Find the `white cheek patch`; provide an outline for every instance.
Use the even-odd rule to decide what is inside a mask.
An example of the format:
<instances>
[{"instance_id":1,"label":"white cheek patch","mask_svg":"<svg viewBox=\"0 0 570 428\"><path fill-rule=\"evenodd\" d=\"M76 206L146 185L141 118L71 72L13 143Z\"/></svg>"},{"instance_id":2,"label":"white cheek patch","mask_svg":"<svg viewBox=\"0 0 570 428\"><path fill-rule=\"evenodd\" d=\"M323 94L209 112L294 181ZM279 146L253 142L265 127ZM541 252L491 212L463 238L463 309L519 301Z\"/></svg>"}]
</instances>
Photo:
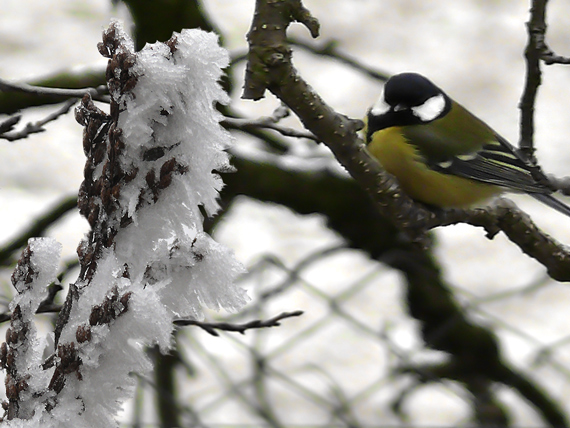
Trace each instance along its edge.
<instances>
[{"instance_id":1,"label":"white cheek patch","mask_svg":"<svg viewBox=\"0 0 570 428\"><path fill-rule=\"evenodd\" d=\"M423 122L428 122L433 120L437 118L444 110L446 105L446 101L443 95L442 94L432 97L425 101L422 105L415 107L411 108L412 112L417 117Z\"/></svg>"},{"instance_id":2,"label":"white cheek patch","mask_svg":"<svg viewBox=\"0 0 570 428\"><path fill-rule=\"evenodd\" d=\"M388 112L391 108L389 104L387 104L384 98L384 92L382 92L379 98L370 111L373 116L379 116L384 114Z\"/></svg>"}]
</instances>

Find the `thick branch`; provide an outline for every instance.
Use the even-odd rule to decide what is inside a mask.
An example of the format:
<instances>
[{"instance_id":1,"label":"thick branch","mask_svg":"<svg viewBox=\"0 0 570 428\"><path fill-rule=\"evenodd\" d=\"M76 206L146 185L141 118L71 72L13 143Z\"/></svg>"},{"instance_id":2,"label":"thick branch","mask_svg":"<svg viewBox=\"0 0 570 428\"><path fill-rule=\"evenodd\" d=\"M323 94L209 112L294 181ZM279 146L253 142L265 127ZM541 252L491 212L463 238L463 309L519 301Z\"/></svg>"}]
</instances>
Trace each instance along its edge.
<instances>
[{"instance_id":1,"label":"thick branch","mask_svg":"<svg viewBox=\"0 0 570 428\"><path fill-rule=\"evenodd\" d=\"M299 116L305 127L330 148L341 163L349 172L368 192L373 198L379 211L393 219L400 228L408 231L413 238L420 240L427 224L434 220L434 213L416 204L408 197L401 192L395 180L381 168L378 162L373 159L356 133L362 126L362 122L337 113L298 75L291 63L291 52L286 42L286 29L298 14L292 11L297 7L301 7L300 2L295 0L273 2L258 0L253 22L248 37L250 50L243 98L256 100L262 97L267 88Z\"/></svg>"},{"instance_id":2,"label":"thick branch","mask_svg":"<svg viewBox=\"0 0 570 428\"><path fill-rule=\"evenodd\" d=\"M243 97L247 99L260 99L267 88L298 115L305 127L332 150L338 160L373 199L379 212L393 220L396 226L407 233L412 239L426 245L425 231L438 226L463 222L486 228L489 238L502 231L526 253L546 266L551 276L559 281L570 281L570 254L564 246L540 231L528 217L511 205L498 204L492 209L462 210L449 210L435 213L416 203L402 193L396 182L370 155L356 133L361 123L334 112L296 72L291 63L291 52L286 43L286 30L296 15L291 10L301 6L298 0L282 0L278 1L258 0L253 22L248 37L250 51ZM534 96L530 85L529 105L534 105Z\"/></svg>"}]
</instances>

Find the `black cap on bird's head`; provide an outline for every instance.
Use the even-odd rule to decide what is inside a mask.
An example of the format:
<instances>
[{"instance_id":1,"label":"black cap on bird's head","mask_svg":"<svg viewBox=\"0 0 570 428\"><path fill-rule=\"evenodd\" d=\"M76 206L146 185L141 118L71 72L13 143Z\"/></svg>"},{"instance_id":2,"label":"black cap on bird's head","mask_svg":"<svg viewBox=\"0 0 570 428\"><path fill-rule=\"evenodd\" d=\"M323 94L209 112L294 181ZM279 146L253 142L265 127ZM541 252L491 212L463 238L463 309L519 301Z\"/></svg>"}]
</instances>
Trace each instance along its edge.
<instances>
[{"instance_id":1,"label":"black cap on bird's head","mask_svg":"<svg viewBox=\"0 0 570 428\"><path fill-rule=\"evenodd\" d=\"M401 73L390 78L386 83L384 87L384 99L387 104L394 108L402 110L406 108L418 107L425 103L428 99L442 94L442 91L429 80L420 74L414 73Z\"/></svg>"},{"instance_id":2,"label":"black cap on bird's head","mask_svg":"<svg viewBox=\"0 0 570 428\"><path fill-rule=\"evenodd\" d=\"M401 126L426 124L444 116L451 109L451 101L443 91L429 80L420 74L407 72L392 76L386 83L382 94L378 101L370 110L368 114L368 134L393 126Z\"/></svg>"}]
</instances>

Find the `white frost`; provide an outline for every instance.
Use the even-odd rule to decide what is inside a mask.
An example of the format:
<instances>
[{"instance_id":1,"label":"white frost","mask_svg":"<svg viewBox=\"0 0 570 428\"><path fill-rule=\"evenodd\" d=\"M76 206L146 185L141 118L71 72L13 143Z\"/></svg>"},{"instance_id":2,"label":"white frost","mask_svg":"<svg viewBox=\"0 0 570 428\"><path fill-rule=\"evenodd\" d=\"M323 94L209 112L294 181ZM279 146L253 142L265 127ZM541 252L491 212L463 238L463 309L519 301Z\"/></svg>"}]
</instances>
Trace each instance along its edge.
<instances>
[{"instance_id":1,"label":"white frost","mask_svg":"<svg viewBox=\"0 0 570 428\"><path fill-rule=\"evenodd\" d=\"M39 406L32 419L8 422L7 426L100 427L116 426L115 417L123 402L133 393L134 381L130 372L147 373L152 366L144 351L144 347L156 344L165 352L170 348L174 319L182 316L202 318L202 304L215 309L238 310L248 301L245 291L234 285L234 278L244 270L230 250L217 243L203 231L201 207L211 216L218 211L217 197L223 183L215 172L231 169L226 151L233 139L219 124L222 117L214 108L216 102L227 103L228 97L217 82L229 60L227 51L220 47L216 35L198 30L184 30L179 34L175 33L176 47L173 52L163 43L148 45L136 55L134 70L139 79L131 97L119 95L124 107L119 116L119 125L126 148L120 161L124 170L138 171L136 178L122 185L120 200L121 215L113 219L108 216L109 227L120 231L115 237L115 246L98 255L97 270L88 283L80 281L76 284L81 290L59 339L59 344L75 344L80 362L79 369L65 374L65 386L57 396L54 408L49 411ZM149 191L148 175L152 173L160 181L162 167L174 158L179 167L162 186L156 199ZM115 302L112 306L118 315L110 321L90 325L89 319L95 305L100 306L115 295ZM117 220L127 212L135 220L121 230ZM120 38L132 49L132 42L115 22ZM78 341L78 332L89 330L90 339ZM54 261L45 259L41 264L45 267ZM124 306L116 297L128 302Z\"/></svg>"},{"instance_id":2,"label":"white frost","mask_svg":"<svg viewBox=\"0 0 570 428\"><path fill-rule=\"evenodd\" d=\"M62 245L52 238L33 238L28 241L29 255L29 262L19 263L14 275L20 278L14 285L19 294L13 300L10 304L10 310L14 311L18 305L21 312L21 320L11 322L11 329L18 331L26 331L25 336L19 343L11 345L16 369L19 379L27 379L28 388L21 393L19 399L19 413L24 417L31 417L41 404L35 393L44 389L50 378L52 372L42 369L43 356L48 340L39 337L33 319L40 304L48 295L47 286L56 279L57 272ZM26 278L30 278L32 282L26 283Z\"/></svg>"},{"instance_id":3,"label":"white frost","mask_svg":"<svg viewBox=\"0 0 570 428\"><path fill-rule=\"evenodd\" d=\"M232 142L232 137L219 123L222 117L215 107L216 102L226 103L230 100L218 83L224 67L230 62L227 51L219 46L217 35L194 29L175 33L177 44L173 53L165 43L147 44L138 54L134 69L139 78L132 97L126 100L126 111L120 115L119 122L127 148L123 161L126 169L136 167L139 172L136 179L123 189L130 215L136 216L136 223L121 231L117 239L116 254L121 263L128 262L133 282L142 284L147 267L151 265L156 288L164 304L177 316L190 316L202 318L201 303L216 309L236 310L246 302L245 292L232 284L235 276L243 271L243 267L235 260L231 251L219 245L203 232L200 206L204 207L208 215L214 215L219 208L217 198L223 184L216 171L225 171L231 168L226 150ZM163 164L173 158L186 167L185 174L174 174L171 185L161 194L157 203L135 213L134 209L142 190L148 187L145 178L150 170L159 171ZM163 148L164 155L152 162L140 162L140 153L154 148Z\"/></svg>"},{"instance_id":4,"label":"white frost","mask_svg":"<svg viewBox=\"0 0 570 428\"><path fill-rule=\"evenodd\" d=\"M52 238L46 237L44 238L32 238L28 241L28 245L31 252L30 262L30 266L37 274L36 280L29 284L19 283L13 284L20 294L14 298L10 305L10 310L14 310L15 305L20 305L22 310L29 310L32 314L36 311L40 304L48 295L47 286L56 279L56 274L62 247L62 245Z\"/></svg>"}]
</instances>

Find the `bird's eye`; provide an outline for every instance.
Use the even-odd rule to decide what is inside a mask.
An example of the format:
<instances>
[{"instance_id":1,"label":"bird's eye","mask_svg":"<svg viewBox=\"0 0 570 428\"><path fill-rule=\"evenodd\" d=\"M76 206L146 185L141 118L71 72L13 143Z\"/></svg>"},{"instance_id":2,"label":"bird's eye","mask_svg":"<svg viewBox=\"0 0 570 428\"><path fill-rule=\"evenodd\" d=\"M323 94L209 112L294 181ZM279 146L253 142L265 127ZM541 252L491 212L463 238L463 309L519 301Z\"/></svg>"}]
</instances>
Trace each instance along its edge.
<instances>
[{"instance_id":1,"label":"bird's eye","mask_svg":"<svg viewBox=\"0 0 570 428\"><path fill-rule=\"evenodd\" d=\"M445 98L441 93L428 99L422 104L416 107L411 108L413 114L423 122L429 122L439 117L445 110L446 106L446 102Z\"/></svg>"}]
</instances>

